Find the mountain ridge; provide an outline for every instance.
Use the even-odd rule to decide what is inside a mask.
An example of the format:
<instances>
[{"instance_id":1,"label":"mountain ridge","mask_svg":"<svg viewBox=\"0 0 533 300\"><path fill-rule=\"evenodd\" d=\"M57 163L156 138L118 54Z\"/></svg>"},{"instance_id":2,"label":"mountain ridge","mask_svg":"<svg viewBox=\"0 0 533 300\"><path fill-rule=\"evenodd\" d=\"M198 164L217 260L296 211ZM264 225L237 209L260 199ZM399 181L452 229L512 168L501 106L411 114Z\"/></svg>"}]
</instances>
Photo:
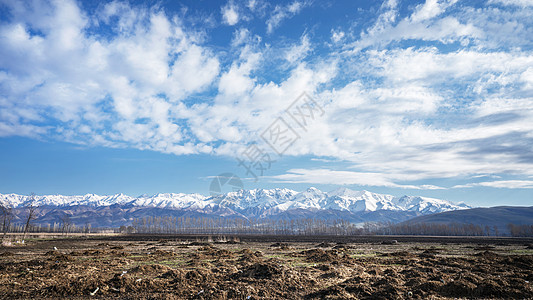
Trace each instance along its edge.
<instances>
[{"instance_id":1,"label":"mountain ridge","mask_svg":"<svg viewBox=\"0 0 533 300\"><path fill-rule=\"evenodd\" d=\"M172 209L201 208L214 204L237 210L243 210L254 208L266 210L275 208L282 211L290 209L316 209L321 210L328 209L353 212L382 210L442 212L446 211L470 208L467 204L456 204L450 201L426 197L405 195L399 197L386 194L379 194L367 191L356 191L345 188L341 188L328 192L324 192L312 187L300 192L284 188L242 190L211 196L206 196L196 193L189 194L183 193L158 193L151 196L143 195L135 198L121 193L112 195L101 195L91 194L67 196L63 195L34 195L34 204L40 206L53 206L60 207L80 205L95 206L125 205L130 204L134 206L166 208ZM9 205L15 208L23 207L29 203L30 196L15 194L0 194L0 204Z\"/></svg>"},{"instance_id":2,"label":"mountain ridge","mask_svg":"<svg viewBox=\"0 0 533 300\"><path fill-rule=\"evenodd\" d=\"M483 227L488 226L492 234L496 235L493 228L496 228L500 234L504 234L508 235L510 233L509 224L520 225L529 225L533 224L533 206L497 206L493 207L482 207L459 211L449 211L435 214L418 216L401 223L406 225L427 224L433 224L450 225L454 224L467 225L471 224Z\"/></svg>"}]
</instances>

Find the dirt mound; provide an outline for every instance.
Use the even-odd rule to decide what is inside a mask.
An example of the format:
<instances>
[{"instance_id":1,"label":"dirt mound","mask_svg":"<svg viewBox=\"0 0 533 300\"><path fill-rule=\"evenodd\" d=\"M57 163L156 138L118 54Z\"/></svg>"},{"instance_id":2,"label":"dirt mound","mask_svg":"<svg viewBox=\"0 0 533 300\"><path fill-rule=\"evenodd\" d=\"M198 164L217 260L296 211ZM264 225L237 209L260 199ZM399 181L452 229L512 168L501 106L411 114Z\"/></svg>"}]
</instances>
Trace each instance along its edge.
<instances>
[{"instance_id":1,"label":"dirt mound","mask_svg":"<svg viewBox=\"0 0 533 300\"><path fill-rule=\"evenodd\" d=\"M500 255L494 252L490 251L486 250L488 251L481 252L474 254L474 256L486 258L499 258L500 256Z\"/></svg>"},{"instance_id":2,"label":"dirt mound","mask_svg":"<svg viewBox=\"0 0 533 300\"><path fill-rule=\"evenodd\" d=\"M419 254L420 259L421 258L435 258L437 253L438 255L440 252L439 250L432 248L424 250L421 254Z\"/></svg>"},{"instance_id":3,"label":"dirt mound","mask_svg":"<svg viewBox=\"0 0 533 300\"><path fill-rule=\"evenodd\" d=\"M315 246L317 248L330 248L334 246L331 243L323 242Z\"/></svg>"},{"instance_id":4,"label":"dirt mound","mask_svg":"<svg viewBox=\"0 0 533 300\"><path fill-rule=\"evenodd\" d=\"M418 293L424 294L437 291L442 290L442 286L445 284L442 281L428 280L412 288L416 291L421 291Z\"/></svg>"},{"instance_id":5,"label":"dirt mound","mask_svg":"<svg viewBox=\"0 0 533 300\"><path fill-rule=\"evenodd\" d=\"M314 262L344 262L352 260L347 254L341 251L335 250L310 249L312 250L307 250L300 252L300 255L305 257L307 261Z\"/></svg>"},{"instance_id":6,"label":"dirt mound","mask_svg":"<svg viewBox=\"0 0 533 300\"><path fill-rule=\"evenodd\" d=\"M166 272L160 275L159 278L166 279L178 280L180 281L184 280L185 276L185 272L182 270L175 269L171 269Z\"/></svg>"},{"instance_id":7,"label":"dirt mound","mask_svg":"<svg viewBox=\"0 0 533 300\"><path fill-rule=\"evenodd\" d=\"M202 268L196 268L185 273L184 277L188 284L194 283L199 284L205 283L212 280L213 274L210 270Z\"/></svg>"},{"instance_id":8,"label":"dirt mound","mask_svg":"<svg viewBox=\"0 0 533 300\"><path fill-rule=\"evenodd\" d=\"M306 296L305 298L310 299L357 299L359 298L355 297L346 291L343 287L335 285L322 290L317 291L307 295ZM362 294L359 292L357 292L357 294L362 296L366 294ZM372 294L370 293L365 293L368 294Z\"/></svg>"},{"instance_id":9,"label":"dirt mound","mask_svg":"<svg viewBox=\"0 0 533 300\"><path fill-rule=\"evenodd\" d=\"M530 271L529 275L533 280L533 272L531 272L531 266L533 266L533 256L531 255L521 255L517 256L504 256L501 262L507 266L511 266L524 270L528 270Z\"/></svg>"},{"instance_id":10,"label":"dirt mound","mask_svg":"<svg viewBox=\"0 0 533 300\"><path fill-rule=\"evenodd\" d=\"M241 259L240 257L239 261L244 262L254 262L261 261L263 257L263 253L259 251L257 251L253 252L253 251L247 248L245 248L239 252L241 255Z\"/></svg>"},{"instance_id":11,"label":"dirt mound","mask_svg":"<svg viewBox=\"0 0 533 300\"><path fill-rule=\"evenodd\" d=\"M334 248L331 249L335 249L344 251L350 249L354 249L354 247L349 245L343 244L339 244L332 247Z\"/></svg>"},{"instance_id":12,"label":"dirt mound","mask_svg":"<svg viewBox=\"0 0 533 300\"><path fill-rule=\"evenodd\" d=\"M421 253L426 254L431 254L433 255L438 254L441 252L435 249L427 249Z\"/></svg>"},{"instance_id":13,"label":"dirt mound","mask_svg":"<svg viewBox=\"0 0 533 300\"><path fill-rule=\"evenodd\" d=\"M143 265L134 267L129 270L129 273L152 274L160 274L173 270L169 267L164 265L158 264L150 264L148 265ZM122 273L125 274L127 273Z\"/></svg>"},{"instance_id":14,"label":"dirt mound","mask_svg":"<svg viewBox=\"0 0 533 300\"><path fill-rule=\"evenodd\" d=\"M384 240L386 241L382 241L381 244L384 245L396 245L400 243L396 240Z\"/></svg>"},{"instance_id":15,"label":"dirt mound","mask_svg":"<svg viewBox=\"0 0 533 300\"><path fill-rule=\"evenodd\" d=\"M209 269L214 267L215 266L211 263L210 262L198 259L190 259L186 264L187 267L194 268L202 268Z\"/></svg>"},{"instance_id":16,"label":"dirt mound","mask_svg":"<svg viewBox=\"0 0 533 300\"><path fill-rule=\"evenodd\" d=\"M445 296L454 297L471 297L474 295L474 291L477 287L475 284L463 279L455 280L443 285L440 289L441 294Z\"/></svg>"},{"instance_id":17,"label":"dirt mound","mask_svg":"<svg viewBox=\"0 0 533 300\"><path fill-rule=\"evenodd\" d=\"M243 278L243 277L259 279L271 279L274 277L282 277L284 272L283 268L277 265L270 263L264 262L256 263L246 267L235 274L234 273L234 278Z\"/></svg>"},{"instance_id":18,"label":"dirt mound","mask_svg":"<svg viewBox=\"0 0 533 300\"><path fill-rule=\"evenodd\" d=\"M225 249L221 249L211 246L204 246L200 248L195 252L190 255L189 255L193 260L212 259L218 259L231 258L235 256L235 254L234 253L230 251Z\"/></svg>"},{"instance_id":19,"label":"dirt mound","mask_svg":"<svg viewBox=\"0 0 533 300\"><path fill-rule=\"evenodd\" d=\"M45 255L49 257L48 260L53 261L72 261L73 259L73 257L72 256L68 254L64 254L58 251L54 250L52 251L48 251Z\"/></svg>"}]
</instances>

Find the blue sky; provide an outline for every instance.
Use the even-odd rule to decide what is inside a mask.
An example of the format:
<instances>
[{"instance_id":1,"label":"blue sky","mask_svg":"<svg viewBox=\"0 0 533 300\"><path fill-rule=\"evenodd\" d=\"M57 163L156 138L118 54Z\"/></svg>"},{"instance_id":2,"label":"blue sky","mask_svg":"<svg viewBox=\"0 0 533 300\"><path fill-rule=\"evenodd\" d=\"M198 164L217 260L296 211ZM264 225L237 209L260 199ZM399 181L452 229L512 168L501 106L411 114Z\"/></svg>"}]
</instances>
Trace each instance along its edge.
<instances>
[{"instance_id":1,"label":"blue sky","mask_svg":"<svg viewBox=\"0 0 533 300\"><path fill-rule=\"evenodd\" d=\"M480 206L533 204L533 0L445 1L213 1L103 2L52 1L0 1L0 193L77 194L151 194L159 192L196 192L208 195L210 180L219 174L229 172L242 178L246 189L284 187L300 190L313 186L328 191L340 186L396 195L408 194L435 197Z\"/></svg>"}]
</instances>

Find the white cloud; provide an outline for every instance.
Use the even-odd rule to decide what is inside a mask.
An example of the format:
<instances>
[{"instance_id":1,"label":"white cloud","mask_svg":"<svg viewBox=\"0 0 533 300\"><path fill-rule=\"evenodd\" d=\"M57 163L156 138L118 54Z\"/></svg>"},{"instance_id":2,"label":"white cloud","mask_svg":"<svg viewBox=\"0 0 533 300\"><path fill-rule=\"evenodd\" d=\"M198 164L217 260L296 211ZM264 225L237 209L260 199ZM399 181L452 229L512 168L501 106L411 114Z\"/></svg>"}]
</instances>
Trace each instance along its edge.
<instances>
[{"instance_id":1,"label":"white cloud","mask_svg":"<svg viewBox=\"0 0 533 300\"><path fill-rule=\"evenodd\" d=\"M346 34L342 31L341 30L337 31L332 30L331 33L331 39L334 43L338 43L342 41L344 39L345 35Z\"/></svg>"},{"instance_id":2,"label":"white cloud","mask_svg":"<svg viewBox=\"0 0 533 300\"><path fill-rule=\"evenodd\" d=\"M412 189L442 189L441 187L430 185L422 185L418 186L414 185L403 185L394 183L384 174L380 173L364 172L340 171L325 169L291 169L285 174L270 177L274 182L293 183L319 184L340 185L380 186L397 188Z\"/></svg>"},{"instance_id":3,"label":"white cloud","mask_svg":"<svg viewBox=\"0 0 533 300\"><path fill-rule=\"evenodd\" d=\"M482 74L504 73L517 72L522 73L528 69L533 63L533 55L526 53L519 53L497 52L486 53L470 50L461 50L456 52L446 53L440 53L436 47L416 49L412 48L377 51L368 51L369 55L370 65L375 67L379 73L392 81L397 81L431 80L431 83L438 81L442 82L444 78L451 79L464 78L474 75L478 76Z\"/></svg>"},{"instance_id":4,"label":"white cloud","mask_svg":"<svg viewBox=\"0 0 533 300\"><path fill-rule=\"evenodd\" d=\"M1 79L0 86L8 95L2 106L9 107L18 115L3 124L2 134L28 134L29 129L36 133L49 132L58 134L71 141L92 144L130 143L135 147L166 152L176 151L175 144L182 144L183 132L170 112L173 103L177 103L192 93L202 91L214 81L219 72L219 62L210 50L191 41L196 38L186 33L179 23L169 19L164 12L130 7L123 3L112 2L103 7L99 21L103 24L109 23L116 32L110 39L87 35L88 19L72 0L54 4L35 3L15 9L14 22L0 26L1 53L0 63L7 71ZM28 118L27 112L30 108L44 120L51 118L59 121L57 128L43 126L37 131L34 124L26 124L37 118ZM33 31L40 30L42 35L31 34L26 24L31 22Z\"/></svg>"},{"instance_id":5,"label":"white cloud","mask_svg":"<svg viewBox=\"0 0 533 300\"><path fill-rule=\"evenodd\" d=\"M309 39L307 35L303 35L301 38L301 43L293 46L288 49L285 54L285 58L289 63L293 63L302 59L306 57L307 55L311 50L311 45Z\"/></svg>"},{"instance_id":6,"label":"white cloud","mask_svg":"<svg viewBox=\"0 0 533 300\"><path fill-rule=\"evenodd\" d=\"M232 26L238 23L239 21L239 14L237 8L237 6L231 1L229 1L225 6L221 8L222 18L223 16L223 22L228 25Z\"/></svg>"},{"instance_id":7,"label":"white cloud","mask_svg":"<svg viewBox=\"0 0 533 300\"><path fill-rule=\"evenodd\" d=\"M253 50L248 47L244 47L242 51L240 59L241 59L240 63L233 63L229 70L221 75L218 89L222 95L233 97L239 97L248 92L254 87L254 80L250 76L251 71L258 66L261 56L259 53L253 52Z\"/></svg>"},{"instance_id":8,"label":"white cloud","mask_svg":"<svg viewBox=\"0 0 533 300\"><path fill-rule=\"evenodd\" d=\"M471 183L464 185L457 185L453 188L460 188L483 187L503 188L514 189L533 189L533 181L529 180L500 180L498 181L489 181L485 182Z\"/></svg>"},{"instance_id":9,"label":"white cloud","mask_svg":"<svg viewBox=\"0 0 533 300\"><path fill-rule=\"evenodd\" d=\"M302 1L297 1L297 0L284 6L280 5L276 5L271 16L266 22L267 26L267 33L272 33L284 20L292 17L297 14L305 7L309 5L309 3Z\"/></svg>"},{"instance_id":10,"label":"white cloud","mask_svg":"<svg viewBox=\"0 0 533 300\"><path fill-rule=\"evenodd\" d=\"M428 0L423 4L416 6L413 13L397 22L398 12L397 4L385 2L382 6L380 12L381 12L373 26L362 32L360 39L350 45L355 53L372 46L384 47L392 42L407 40L437 41L448 44L456 42L467 43L471 40L483 38L483 32L473 24L476 23L471 21L472 16L465 16L462 21L455 16L446 16L438 19L447 9L455 4L457 0L440 1L436 0Z\"/></svg>"},{"instance_id":11,"label":"white cloud","mask_svg":"<svg viewBox=\"0 0 533 300\"><path fill-rule=\"evenodd\" d=\"M410 19L414 22L418 22L427 20L435 17L443 13L447 8L451 6L457 2L457 0L449 0L445 1L433 0L428 0L423 4L419 5L411 16Z\"/></svg>"},{"instance_id":12,"label":"white cloud","mask_svg":"<svg viewBox=\"0 0 533 300\"><path fill-rule=\"evenodd\" d=\"M527 7L533 7L533 0L489 0L488 3L491 4L498 4L508 6L516 6L524 8Z\"/></svg>"}]
</instances>

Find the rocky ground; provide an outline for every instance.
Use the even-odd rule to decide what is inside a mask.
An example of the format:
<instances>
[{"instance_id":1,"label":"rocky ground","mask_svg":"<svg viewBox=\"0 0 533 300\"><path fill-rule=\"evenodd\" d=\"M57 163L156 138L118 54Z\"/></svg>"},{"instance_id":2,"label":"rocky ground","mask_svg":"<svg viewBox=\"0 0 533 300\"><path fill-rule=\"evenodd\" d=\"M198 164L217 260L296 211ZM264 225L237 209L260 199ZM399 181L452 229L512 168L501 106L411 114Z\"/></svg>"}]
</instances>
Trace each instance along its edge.
<instances>
[{"instance_id":1,"label":"rocky ground","mask_svg":"<svg viewBox=\"0 0 533 300\"><path fill-rule=\"evenodd\" d=\"M483 242L467 239L452 243L403 239L398 242L388 239L381 241L379 237L372 240L326 241L255 241L219 237L188 239L166 236L162 239L152 241L132 236L126 239L109 237L95 238L33 239L24 244L0 248L0 298L66 298L81 299L96 298L159 299L380 299L503 298L533 298L533 246L528 243L509 243L510 240Z\"/></svg>"}]
</instances>

